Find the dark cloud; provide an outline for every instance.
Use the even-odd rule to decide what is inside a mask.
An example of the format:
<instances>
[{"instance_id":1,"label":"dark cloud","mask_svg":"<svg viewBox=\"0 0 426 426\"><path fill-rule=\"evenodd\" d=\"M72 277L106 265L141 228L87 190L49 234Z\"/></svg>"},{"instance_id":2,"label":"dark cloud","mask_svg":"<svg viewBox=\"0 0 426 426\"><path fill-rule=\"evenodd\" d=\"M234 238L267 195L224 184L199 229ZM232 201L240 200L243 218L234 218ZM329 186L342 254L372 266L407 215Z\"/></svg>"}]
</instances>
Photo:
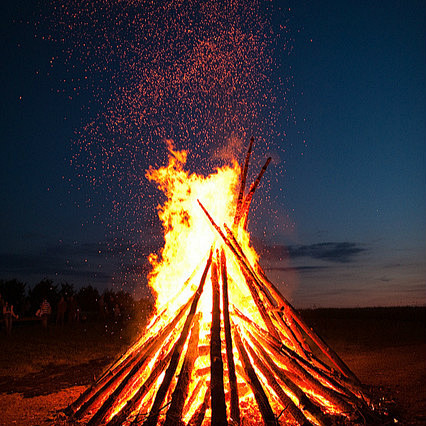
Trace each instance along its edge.
<instances>
[{"instance_id":1,"label":"dark cloud","mask_svg":"<svg viewBox=\"0 0 426 426\"><path fill-rule=\"evenodd\" d=\"M281 267L269 266L271 267L265 267L264 269L269 271L273 271L294 272L314 272L320 270L328 269L328 267L326 266L303 266L285 267Z\"/></svg>"},{"instance_id":2,"label":"dark cloud","mask_svg":"<svg viewBox=\"0 0 426 426\"><path fill-rule=\"evenodd\" d=\"M278 261L288 259L293 259L305 257L333 262L346 263L354 261L355 256L367 250L356 242L325 242L308 245L298 245L288 246L280 245L264 246L260 248L261 256L270 259L268 260Z\"/></svg>"},{"instance_id":3,"label":"dark cloud","mask_svg":"<svg viewBox=\"0 0 426 426\"><path fill-rule=\"evenodd\" d=\"M316 244L295 247L291 247L290 253L290 257L294 258L301 257L311 257L315 259L327 260L335 262L340 262L344 263L352 261L355 256L366 250L364 248L353 242L343 242L339 243L331 242L325 242Z\"/></svg>"}]
</instances>

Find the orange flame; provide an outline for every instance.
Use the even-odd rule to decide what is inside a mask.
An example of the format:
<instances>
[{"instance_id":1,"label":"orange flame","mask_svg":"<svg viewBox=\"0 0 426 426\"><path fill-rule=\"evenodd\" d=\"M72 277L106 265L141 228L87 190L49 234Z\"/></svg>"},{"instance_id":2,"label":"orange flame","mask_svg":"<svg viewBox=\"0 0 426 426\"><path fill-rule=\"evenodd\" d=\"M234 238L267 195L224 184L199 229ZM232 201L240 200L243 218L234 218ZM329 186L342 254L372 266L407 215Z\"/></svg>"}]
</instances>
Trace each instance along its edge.
<instances>
[{"instance_id":1,"label":"orange flame","mask_svg":"<svg viewBox=\"0 0 426 426\"><path fill-rule=\"evenodd\" d=\"M184 168L188 153L174 149L172 141L168 141L169 157L167 166L149 169L146 175L166 196L165 202L157 207L163 225L165 244L159 255L151 254L149 259L153 268L148 282L156 296L157 314L148 326L145 333L109 371L99 380L95 389L84 397L88 404L79 401L82 416L90 405L97 411L93 418L109 421L117 425L141 415L150 425L174 422L177 411L181 421L188 425L201 407L205 414L203 425L208 425L215 414L231 418L233 408L245 425L256 425L273 418L280 424L299 424L307 419L313 424L322 425L325 414L344 416L350 421L359 402L352 397L365 401L356 383L334 374L332 369L315 356L301 334L303 329L326 355L331 350L316 336L310 332L288 303L263 273L245 227L250 200L270 160L266 162L260 174L245 197L242 190L246 175L240 179L241 169L235 161L205 176L187 172ZM218 406L217 377L224 375L219 387L226 402L223 409ZM341 364L333 355L330 360L349 378ZM174 403L181 406L167 412L162 409ZM219 303L219 279L222 283L222 298ZM180 396L183 392L186 399L182 402ZM248 165L251 144L246 159Z\"/></svg>"},{"instance_id":2,"label":"orange flame","mask_svg":"<svg viewBox=\"0 0 426 426\"><path fill-rule=\"evenodd\" d=\"M214 172L206 177L195 173L191 174L184 169L187 157L187 152L174 150L173 141L168 141L169 159L168 165L157 169L150 168L146 175L149 180L155 182L167 198L164 204L158 206L159 217L163 225L165 243L160 255L151 254L149 260L153 268L149 278L149 284L156 296L156 306L158 310L167 306L170 313L174 314L180 306L188 300L201 276L203 263L206 259L211 248L219 238L197 202L199 199L218 223L232 225L234 217L239 187L240 168L237 162L218 168ZM238 234L240 242L253 259L257 259L257 255L249 245L249 234L240 228ZM207 285L201 302L201 311L205 313L211 312L211 293ZM239 305L249 294L245 288L229 291L234 297L233 303ZM242 274L236 264L230 267L230 275L236 282ZM239 301L235 298L237 293Z\"/></svg>"}]
</instances>

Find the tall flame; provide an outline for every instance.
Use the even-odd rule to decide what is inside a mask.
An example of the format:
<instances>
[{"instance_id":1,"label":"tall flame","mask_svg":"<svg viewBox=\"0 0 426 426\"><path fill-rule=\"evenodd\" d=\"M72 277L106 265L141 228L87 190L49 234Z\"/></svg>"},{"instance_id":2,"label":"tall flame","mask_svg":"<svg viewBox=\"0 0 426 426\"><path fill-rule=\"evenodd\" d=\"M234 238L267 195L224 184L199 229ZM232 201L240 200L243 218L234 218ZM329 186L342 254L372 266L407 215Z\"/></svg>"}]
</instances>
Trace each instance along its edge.
<instances>
[{"instance_id":1,"label":"tall flame","mask_svg":"<svg viewBox=\"0 0 426 426\"><path fill-rule=\"evenodd\" d=\"M155 254L150 255L149 260L153 268L149 278L149 284L155 294L157 310L166 308L172 313L185 303L193 292L194 286L186 285L190 280L193 284L198 282L202 272L202 266L218 236L208 221L197 200L201 201L218 223L232 225L234 218L239 188L240 167L235 160L231 164L218 168L208 176L190 173L184 169L187 158L187 152L174 150L173 141L167 141L169 153L168 165L157 169L150 168L146 175L149 180L156 183L167 198L164 204L158 205L158 213L164 229L164 245L159 256ZM249 246L249 234L240 228L238 234L246 250L257 260L257 254ZM205 302L203 312L211 312L211 299L208 288L206 288ZM240 268L231 266L231 275L233 269L237 277L241 276ZM244 288L241 297L250 296Z\"/></svg>"},{"instance_id":2,"label":"tall flame","mask_svg":"<svg viewBox=\"0 0 426 426\"><path fill-rule=\"evenodd\" d=\"M147 176L166 196L165 202L157 207L163 225L165 244L159 255L150 254L152 269L148 282L156 295L157 312L141 338L90 388L73 404L76 419L84 419L91 411L95 413L88 423L93 426L106 423L116 426L138 422L139 415L147 426L185 424L226 424L228 419L236 424L253 425L262 424L329 424L328 415L343 417L350 422L358 417L358 411L366 409L365 398L354 375L339 357L309 327L263 273L245 227L251 198L270 160L269 158L245 196L244 189L248 163L253 140L251 140L243 171L235 161L205 176L185 171L187 152L175 150L172 142L168 141L169 157L167 166L147 170ZM316 348L333 364L332 368L316 357L302 332L311 339ZM193 420L200 415L201 422Z\"/></svg>"}]
</instances>

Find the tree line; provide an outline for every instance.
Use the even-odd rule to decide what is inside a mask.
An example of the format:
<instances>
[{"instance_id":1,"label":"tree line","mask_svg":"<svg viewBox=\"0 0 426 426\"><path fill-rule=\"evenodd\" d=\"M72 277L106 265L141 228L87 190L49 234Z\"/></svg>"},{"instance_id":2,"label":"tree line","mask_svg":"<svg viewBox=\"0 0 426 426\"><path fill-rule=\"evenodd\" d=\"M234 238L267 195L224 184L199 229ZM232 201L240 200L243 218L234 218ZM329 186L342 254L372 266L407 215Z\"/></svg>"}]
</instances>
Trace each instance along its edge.
<instances>
[{"instance_id":1,"label":"tree line","mask_svg":"<svg viewBox=\"0 0 426 426\"><path fill-rule=\"evenodd\" d=\"M49 279L44 279L32 287L16 279L10 280L0 280L0 301L2 304L7 302L14 307L14 311L21 318L25 318L34 317L42 302L45 298L49 302L52 308L52 318L56 313L57 307L59 302L62 298L75 301L80 315L80 320L89 320L99 318L106 318L118 314L124 319L131 319L137 317L140 319L147 319L153 311L153 302L148 299L135 300L130 293L122 290L116 291L108 289L100 294L99 290L91 285L75 289L74 285L66 282L58 284Z\"/></svg>"}]
</instances>

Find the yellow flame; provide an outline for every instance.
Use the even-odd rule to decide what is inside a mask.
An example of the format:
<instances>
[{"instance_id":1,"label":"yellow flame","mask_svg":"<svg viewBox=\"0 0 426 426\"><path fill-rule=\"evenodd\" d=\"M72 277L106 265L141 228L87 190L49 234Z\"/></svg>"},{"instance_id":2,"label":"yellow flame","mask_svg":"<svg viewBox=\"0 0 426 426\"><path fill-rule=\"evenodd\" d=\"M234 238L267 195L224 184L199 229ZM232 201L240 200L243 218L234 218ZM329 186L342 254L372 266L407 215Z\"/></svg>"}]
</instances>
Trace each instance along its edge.
<instances>
[{"instance_id":1,"label":"yellow flame","mask_svg":"<svg viewBox=\"0 0 426 426\"><path fill-rule=\"evenodd\" d=\"M240 167L237 162L216 169L212 174L205 176L189 172L184 169L187 157L186 151L175 151L172 141L168 141L169 156L168 165L157 169L151 168L147 171L146 177L155 183L167 198L164 204L158 205L158 213L163 225L165 244L159 256L151 254L149 259L153 269L149 277L149 284L156 296L156 305L158 309L171 304L169 311L171 315L190 298L199 282L208 253L215 241L223 244L196 200L200 200L219 226L226 224L231 228L234 218L239 188ZM236 303L249 296L247 289L242 286L233 286L233 282L243 282L240 269L234 259L229 264L231 280L229 285L237 288L230 289L231 303ZM240 228L237 238L251 259L257 259L255 252L249 246L249 234ZM211 312L211 288L206 284L200 303L206 313ZM187 282L191 274L193 279L189 280L192 285Z\"/></svg>"}]
</instances>

